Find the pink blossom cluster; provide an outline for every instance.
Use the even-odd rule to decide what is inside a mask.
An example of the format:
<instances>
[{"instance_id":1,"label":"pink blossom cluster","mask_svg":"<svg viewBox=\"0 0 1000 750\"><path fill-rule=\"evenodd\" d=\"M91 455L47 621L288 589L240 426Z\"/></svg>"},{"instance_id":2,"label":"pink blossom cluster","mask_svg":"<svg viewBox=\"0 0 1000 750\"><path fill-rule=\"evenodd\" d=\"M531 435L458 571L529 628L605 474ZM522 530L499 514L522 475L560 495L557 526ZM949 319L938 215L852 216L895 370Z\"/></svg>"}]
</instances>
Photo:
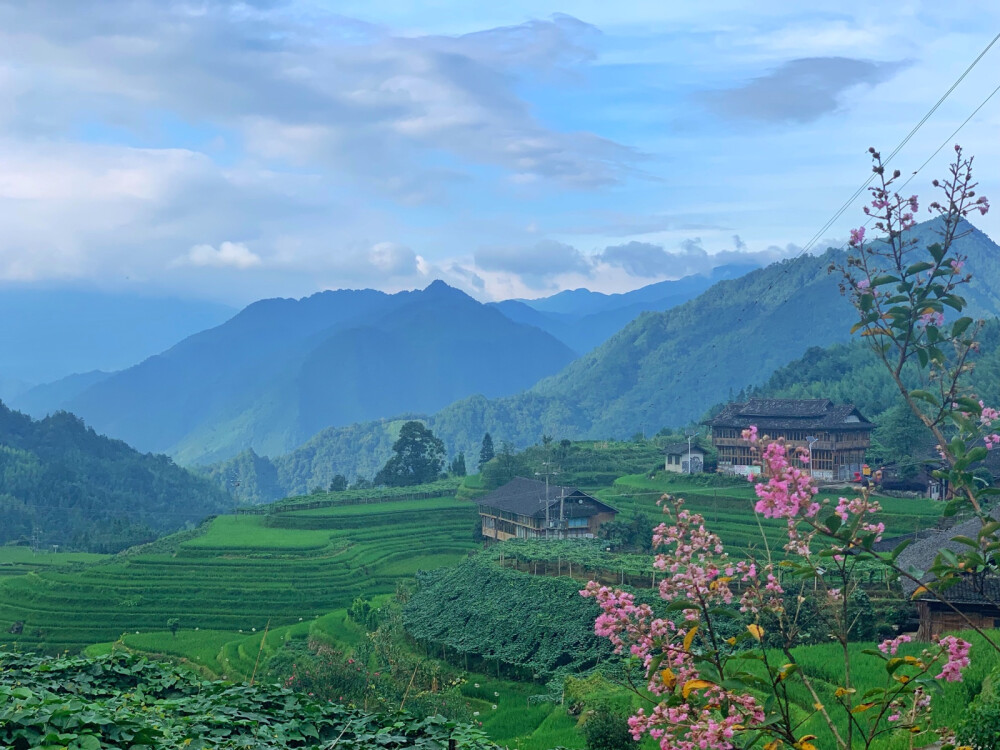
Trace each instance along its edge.
<instances>
[{"instance_id":1,"label":"pink blossom cluster","mask_svg":"<svg viewBox=\"0 0 1000 750\"><path fill-rule=\"evenodd\" d=\"M834 512L844 524L853 524L855 520L860 521L857 528L860 533L875 534L874 542L881 540L885 527L884 523L872 520L872 516L881 511L881 505L876 501L863 496L850 499L840 497Z\"/></svg>"},{"instance_id":2,"label":"pink blossom cluster","mask_svg":"<svg viewBox=\"0 0 1000 750\"><path fill-rule=\"evenodd\" d=\"M662 750L731 750L736 747L733 741L736 732L742 727L758 725L764 721L766 715L757 701L752 695L731 692L713 684L698 696L699 701L692 701L676 706L658 705L648 714L642 709L627 721L633 737L638 742L645 732L658 741ZM728 705L728 710L723 714L716 706Z\"/></svg>"},{"instance_id":3,"label":"pink blossom cluster","mask_svg":"<svg viewBox=\"0 0 1000 750\"><path fill-rule=\"evenodd\" d=\"M1000 410L990 407L985 406L984 402L980 399L979 404L981 408L980 419L980 424L987 427L1000 418Z\"/></svg>"},{"instance_id":4,"label":"pink blossom cluster","mask_svg":"<svg viewBox=\"0 0 1000 750\"><path fill-rule=\"evenodd\" d=\"M985 447L989 450L991 450L997 446L1000 442L1000 434L993 433L985 436L984 440L985 442Z\"/></svg>"},{"instance_id":5,"label":"pink blossom cluster","mask_svg":"<svg viewBox=\"0 0 1000 750\"><path fill-rule=\"evenodd\" d=\"M892 639L887 639L878 645L878 650L887 655L895 656L899 648L902 644L912 642L912 636L904 634Z\"/></svg>"},{"instance_id":6,"label":"pink blossom cluster","mask_svg":"<svg viewBox=\"0 0 1000 750\"><path fill-rule=\"evenodd\" d=\"M850 229L850 237L849 244L853 247L859 247L864 243L865 233L865 227L863 226L856 229Z\"/></svg>"},{"instance_id":7,"label":"pink blossom cluster","mask_svg":"<svg viewBox=\"0 0 1000 750\"><path fill-rule=\"evenodd\" d=\"M957 259L952 259L949 264L954 274L960 273L964 267L966 261Z\"/></svg>"},{"instance_id":8,"label":"pink blossom cluster","mask_svg":"<svg viewBox=\"0 0 1000 750\"><path fill-rule=\"evenodd\" d=\"M943 326L945 319L943 313L935 311L927 311L920 315L918 321L920 325L924 327L931 326L939 327Z\"/></svg>"},{"instance_id":9,"label":"pink blossom cluster","mask_svg":"<svg viewBox=\"0 0 1000 750\"><path fill-rule=\"evenodd\" d=\"M893 711L887 717L887 721L895 723L903 720L904 710L911 720L907 723L914 724L920 717L929 713L931 704L931 696L921 687L917 687L909 697L909 708L905 708L905 704L903 700L895 700L891 705Z\"/></svg>"},{"instance_id":10,"label":"pink blossom cluster","mask_svg":"<svg viewBox=\"0 0 1000 750\"><path fill-rule=\"evenodd\" d=\"M650 624L654 618L651 608L645 604L636 605L632 594L601 585L591 580L581 592L582 596L596 599L601 611L595 622L595 634L609 639L614 646L616 653L621 653L625 647L631 644L644 644L642 651L633 650L634 655L644 657L648 655L652 637Z\"/></svg>"},{"instance_id":11,"label":"pink blossom cluster","mask_svg":"<svg viewBox=\"0 0 1000 750\"><path fill-rule=\"evenodd\" d=\"M820 511L820 505L813 500L817 490L809 474L801 469L792 466L788 460L786 447L782 439L768 444L763 451L762 457L768 481L755 484L755 491L759 499L755 506L755 510L768 518L787 518L790 522L801 517L812 518Z\"/></svg>"},{"instance_id":12,"label":"pink blossom cluster","mask_svg":"<svg viewBox=\"0 0 1000 750\"><path fill-rule=\"evenodd\" d=\"M936 678L951 682L957 682L962 680L961 670L968 666L970 662L969 655L971 648L971 643L954 636L945 636L937 642L942 649L947 660Z\"/></svg>"}]
</instances>

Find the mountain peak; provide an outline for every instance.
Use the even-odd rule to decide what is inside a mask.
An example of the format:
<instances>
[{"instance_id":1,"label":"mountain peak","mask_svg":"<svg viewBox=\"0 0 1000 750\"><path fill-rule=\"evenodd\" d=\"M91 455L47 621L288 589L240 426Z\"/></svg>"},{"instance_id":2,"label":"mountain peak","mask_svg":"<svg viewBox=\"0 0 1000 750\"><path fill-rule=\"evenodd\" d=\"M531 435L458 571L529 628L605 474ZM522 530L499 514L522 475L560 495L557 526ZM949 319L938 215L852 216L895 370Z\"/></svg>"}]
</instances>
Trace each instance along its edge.
<instances>
[{"instance_id":1,"label":"mountain peak","mask_svg":"<svg viewBox=\"0 0 1000 750\"><path fill-rule=\"evenodd\" d=\"M436 299L473 299L461 290L451 286L441 279L436 279L427 286L423 291L423 295Z\"/></svg>"}]
</instances>

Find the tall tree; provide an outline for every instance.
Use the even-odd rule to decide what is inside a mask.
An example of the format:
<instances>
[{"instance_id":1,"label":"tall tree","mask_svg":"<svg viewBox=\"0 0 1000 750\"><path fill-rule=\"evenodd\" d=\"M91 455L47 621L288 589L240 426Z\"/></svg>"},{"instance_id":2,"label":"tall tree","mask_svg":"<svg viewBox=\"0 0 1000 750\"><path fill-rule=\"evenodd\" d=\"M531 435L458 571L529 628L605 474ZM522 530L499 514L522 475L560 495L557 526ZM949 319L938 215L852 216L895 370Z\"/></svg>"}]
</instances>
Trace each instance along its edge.
<instances>
[{"instance_id":1,"label":"tall tree","mask_svg":"<svg viewBox=\"0 0 1000 750\"><path fill-rule=\"evenodd\" d=\"M480 472L485 464L495 457L495 453L493 440L489 432L486 432L483 437L479 460Z\"/></svg>"},{"instance_id":2,"label":"tall tree","mask_svg":"<svg viewBox=\"0 0 1000 750\"><path fill-rule=\"evenodd\" d=\"M443 442L433 435L432 431L417 421L409 421L402 426L399 436L393 446L393 455L375 477L373 481L375 485L406 486L435 481L444 466L445 450Z\"/></svg>"},{"instance_id":3,"label":"tall tree","mask_svg":"<svg viewBox=\"0 0 1000 750\"><path fill-rule=\"evenodd\" d=\"M460 452L452 461L449 467L449 473L457 477L463 477L467 475L467 470L464 452Z\"/></svg>"}]
</instances>

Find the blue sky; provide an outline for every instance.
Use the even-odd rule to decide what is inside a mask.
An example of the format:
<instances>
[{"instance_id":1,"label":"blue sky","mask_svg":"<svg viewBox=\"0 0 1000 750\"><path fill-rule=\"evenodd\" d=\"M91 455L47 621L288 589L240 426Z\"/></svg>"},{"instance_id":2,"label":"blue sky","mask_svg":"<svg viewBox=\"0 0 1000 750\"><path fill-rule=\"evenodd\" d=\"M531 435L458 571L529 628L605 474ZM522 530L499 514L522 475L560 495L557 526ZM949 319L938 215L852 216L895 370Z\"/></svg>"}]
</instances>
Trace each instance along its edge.
<instances>
[{"instance_id":1,"label":"blue sky","mask_svg":"<svg viewBox=\"0 0 1000 750\"><path fill-rule=\"evenodd\" d=\"M763 263L796 254L868 175L867 146L891 150L1000 29L1000 9L993 3L737 2L697 3L642 2L486 3L461 2L134 0L72 5L58 0L0 2L0 283L91 287L204 297L240 304L265 296L299 296L339 287L415 288L440 277L482 299L543 295L575 286L617 292L744 258ZM895 165L914 171L1000 82L999 43L901 152ZM956 138L976 157L982 193L996 197L1000 183L1000 93ZM842 242L861 215L861 200L825 233L817 249ZM928 185L951 153L945 148L907 190L930 196ZM997 212L976 223L998 239Z\"/></svg>"}]
</instances>

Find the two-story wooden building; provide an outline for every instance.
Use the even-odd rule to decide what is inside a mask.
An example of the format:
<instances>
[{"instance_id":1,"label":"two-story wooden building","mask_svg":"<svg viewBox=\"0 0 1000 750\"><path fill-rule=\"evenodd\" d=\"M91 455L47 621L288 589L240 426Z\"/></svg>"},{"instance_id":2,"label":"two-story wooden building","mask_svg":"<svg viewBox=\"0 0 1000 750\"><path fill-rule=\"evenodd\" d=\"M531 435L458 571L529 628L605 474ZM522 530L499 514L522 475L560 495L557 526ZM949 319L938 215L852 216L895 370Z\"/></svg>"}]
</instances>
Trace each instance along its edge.
<instances>
[{"instance_id":1,"label":"two-story wooden building","mask_svg":"<svg viewBox=\"0 0 1000 750\"><path fill-rule=\"evenodd\" d=\"M489 539L501 541L513 538L544 538L555 539L578 538L594 538L601 524L614 520L617 510L576 488L559 486L532 479L517 477L478 500L483 535Z\"/></svg>"},{"instance_id":2,"label":"two-story wooden building","mask_svg":"<svg viewBox=\"0 0 1000 750\"><path fill-rule=\"evenodd\" d=\"M718 472L744 474L761 474L760 457L742 437L742 430L756 425L759 435L774 439L783 438L791 450L800 447L809 448L811 472L818 481L851 481L862 471L873 425L851 404L836 405L827 399L751 399L746 403L734 402L727 404L717 416L705 422L711 429L712 444L718 452Z\"/></svg>"}]
</instances>

